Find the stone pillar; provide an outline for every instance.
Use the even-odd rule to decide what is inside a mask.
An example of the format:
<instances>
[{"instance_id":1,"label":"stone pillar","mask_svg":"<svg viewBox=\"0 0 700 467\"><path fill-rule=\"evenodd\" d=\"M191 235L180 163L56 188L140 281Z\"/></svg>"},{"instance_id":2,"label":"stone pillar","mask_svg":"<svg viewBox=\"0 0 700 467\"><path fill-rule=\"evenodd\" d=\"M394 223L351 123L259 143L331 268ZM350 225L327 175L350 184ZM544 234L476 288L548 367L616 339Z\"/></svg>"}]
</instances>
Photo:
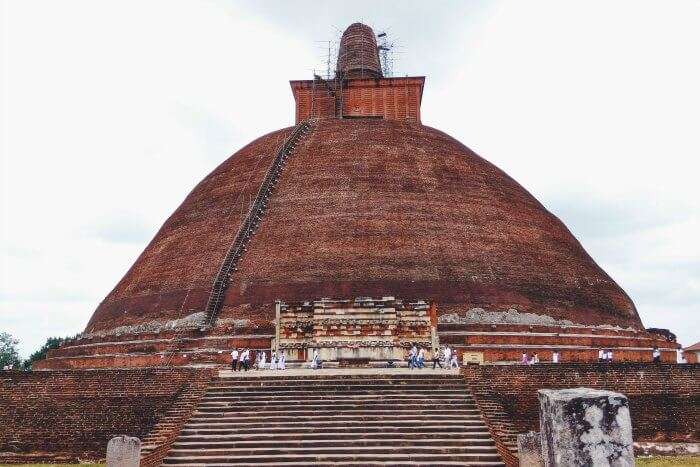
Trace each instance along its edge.
<instances>
[{"instance_id":1,"label":"stone pillar","mask_svg":"<svg viewBox=\"0 0 700 467\"><path fill-rule=\"evenodd\" d=\"M113 438L108 442L106 460L107 467L139 467L141 451L141 442L138 438L121 435Z\"/></svg>"},{"instance_id":2,"label":"stone pillar","mask_svg":"<svg viewBox=\"0 0 700 467\"><path fill-rule=\"evenodd\" d=\"M517 436L518 451L519 467L544 467L542 456L540 434L539 432L528 432Z\"/></svg>"},{"instance_id":3,"label":"stone pillar","mask_svg":"<svg viewBox=\"0 0 700 467\"><path fill-rule=\"evenodd\" d=\"M438 320L437 313L437 305L435 301L431 301L429 308L429 313L431 328L431 343L433 356L437 353L439 349L439 343L437 331Z\"/></svg>"},{"instance_id":4,"label":"stone pillar","mask_svg":"<svg viewBox=\"0 0 700 467\"><path fill-rule=\"evenodd\" d=\"M276 318L275 319L276 323L275 328L275 341L273 346L273 350L279 355L279 347L281 328L281 301L277 300L275 303L275 314Z\"/></svg>"},{"instance_id":5,"label":"stone pillar","mask_svg":"<svg viewBox=\"0 0 700 467\"><path fill-rule=\"evenodd\" d=\"M632 430L628 399L621 393L584 388L558 390L538 390L540 405L540 430L544 465L548 467L581 466L586 465L619 467L634 466Z\"/></svg>"}]
</instances>

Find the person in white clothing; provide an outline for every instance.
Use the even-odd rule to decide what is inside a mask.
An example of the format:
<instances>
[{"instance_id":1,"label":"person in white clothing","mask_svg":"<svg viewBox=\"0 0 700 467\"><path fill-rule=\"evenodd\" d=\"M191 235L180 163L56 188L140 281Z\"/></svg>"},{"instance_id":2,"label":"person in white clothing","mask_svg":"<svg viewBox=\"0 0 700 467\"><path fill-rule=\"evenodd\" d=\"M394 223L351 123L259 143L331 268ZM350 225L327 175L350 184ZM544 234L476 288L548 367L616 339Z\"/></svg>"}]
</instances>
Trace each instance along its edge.
<instances>
[{"instance_id":1,"label":"person in white clothing","mask_svg":"<svg viewBox=\"0 0 700 467\"><path fill-rule=\"evenodd\" d=\"M450 365L452 353L452 349L448 346L445 346L445 352L444 350L445 358L445 367L447 367Z\"/></svg>"},{"instance_id":2,"label":"person in white clothing","mask_svg":"<svg viewBox=\"0 0 700 467\"><path fill-rule=\"evenodd\" d=\"M241 371L243 366L244 358L244 349L239 349L238 364L238 370Z\"/></svg>"},{"instance_id":3,"label":"person in white clothing","mask_svg":"<svg viewBox=\"0 0 700 467\"><path fill-rule=\"evenodd\" d=\"M234 349L231 353L231 359L232 357L231 365L231 369L236 372L238 361L239 353L237 349Z\"/></svg>"},{"instance_id":4,"label":"person in white clothing","mask_svg":"<svg viewBox=\"0 0 700 467\"><path fill-rule=\"evenodd\" d=\"M270 370L276 370L277 368L277 357L276 352L272 352L271 354L270 365Z\"/></svg>"},{"instance_id":5,"label":"person in white clothing","mask_svg":"<svg viewBox=\"0 0 700 467\"><path fill-rule=\"evenodd\" d=\"M607 352L606 360L608 363L612 363L613 359L613 351L610 349L608 349Z\"/></svg>"},{"instance_id":6,"label":"person in white clothing","mask_svg":"<svg viewBox=\"0 0 700 467\"><path fill-rule=\"evenodd\" d=\"M322 364L320 360L319 353L317 349L314 349L313 354L312 360L311 367L315 369L319 369L320 368Z\"/></svg>"},{"instance_id":7,"label":"person in white clothing","mask_svg":"<svg viewBox=\"0 0 700 467\"><path fill-rule=\"evenodd\" d=\"M266 361L266 355L265 351L261 351L263 352L260 352L260 358L259 369L261 370L265 369Z\"/></svg>"},{"instance_id":8,"label":"person in white clothing","mask_svg":"<svg viewBox=\"0 0 700 467\"><path fill-rule=\"evenodd\" d=\"M418 368L420 369L424 367L425 353L425 349L422 347L421 347L418 353Z\"/></svg>"},{"instance_id":9,"label":"person in white clothing","mask_svg":"<svg viewBox=\"0 0 700 467\"><path fill-rule=\"evenodd\" d=\"M605 352L601 347L598 352L598 360L599 362L603 362L605 359Z\"/></svg>"},{"instance_id":10,"label":"person in white clothing","mask_svg":"<svg viewBox=\"0 0 700 467\"><path fill-rule=\"evenodd\" d=\"M552 354L552 362L555 363L559 363L560 355L558 351L556 349Z\"/></svg>"},{"instance_id":11,"label":"person in white clothing","mask_svg":"<svg viewBox=\"0 0 700 467\"><path fill-rule=\"evenodd\" d=\"M457 368L459 368L458 358L457 357L457 353L455 352L453 352L451 356L450 365L450 369Z\"/></svg>"},{"instance_id":12,"label":"person in white clothing","mask_svg":"<svg viewBox=\"0 0 700 467\"><path fill-rule=\"evenodd\" d=\"M286 368L286 357L284 352L281 352L278 361L278 369L281 370L285 370Z\"/></svg>"}]
</instances>

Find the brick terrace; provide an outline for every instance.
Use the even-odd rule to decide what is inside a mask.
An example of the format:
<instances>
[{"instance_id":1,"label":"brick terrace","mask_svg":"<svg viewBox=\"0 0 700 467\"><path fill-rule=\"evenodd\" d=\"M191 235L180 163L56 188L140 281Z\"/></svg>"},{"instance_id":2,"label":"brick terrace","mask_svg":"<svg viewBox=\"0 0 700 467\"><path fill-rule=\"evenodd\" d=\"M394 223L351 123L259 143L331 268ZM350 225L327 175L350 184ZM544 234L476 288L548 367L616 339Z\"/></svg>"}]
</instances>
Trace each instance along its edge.
<instances>
[{"instance_id":1,"label":"brick terrace","mask_svg":"<svg viewBox=\"0 0 700 467\"><path fill-rule=\"evenodd\" d=\"M585 387L618 391L629 397L635 441L674 441L695 442L700 441L700 364L689 365L638 363L592 363L583 364L495 365L470 366L463 368L462 373L465 377L480 408L503 459L509 465L513 465L513 456L517 451L516 434L539 430L539 405L536 390L546 388L555 389Z\"/></svg>"}]
</instances>

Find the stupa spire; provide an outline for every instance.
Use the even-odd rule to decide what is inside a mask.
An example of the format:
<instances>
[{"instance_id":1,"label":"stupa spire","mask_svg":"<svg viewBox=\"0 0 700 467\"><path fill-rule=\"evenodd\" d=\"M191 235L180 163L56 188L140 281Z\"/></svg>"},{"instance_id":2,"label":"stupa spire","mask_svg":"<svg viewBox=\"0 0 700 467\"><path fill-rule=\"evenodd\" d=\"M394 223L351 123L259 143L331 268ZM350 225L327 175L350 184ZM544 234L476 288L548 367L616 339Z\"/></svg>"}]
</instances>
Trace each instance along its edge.
<instances>
[{"instance_id":1,"label":"stupa spire","mask_svg":"<svg viewBox=\"0 0 700 467\"><path fill-rule=\"evenodd\" d=\"M336 73L345 78L382 78L382 71L378 53L376 38L372 28L361 23L352 23L344 32L342 36L339 49L336 69Z\"/></svg>"}]
</instances>

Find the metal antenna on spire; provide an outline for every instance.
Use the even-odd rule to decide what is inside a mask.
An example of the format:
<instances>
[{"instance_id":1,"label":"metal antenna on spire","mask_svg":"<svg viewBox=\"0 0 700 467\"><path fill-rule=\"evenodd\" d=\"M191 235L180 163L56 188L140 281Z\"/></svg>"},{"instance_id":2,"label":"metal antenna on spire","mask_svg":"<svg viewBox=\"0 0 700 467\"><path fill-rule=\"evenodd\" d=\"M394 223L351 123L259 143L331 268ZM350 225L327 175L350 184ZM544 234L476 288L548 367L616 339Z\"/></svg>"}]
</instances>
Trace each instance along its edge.
<instances>
[{"instance_id":1,"label":"metal antenna on spire","mask_svg":"<svg viewBox=\"0 0 700 467\"><path fill-rule=\"evenodd\" d=\"M377 36L378 49L383 77L393 77L394 51L395 44L390 40L386 31L381 31Z\"/></svg>"}]
</instances>

